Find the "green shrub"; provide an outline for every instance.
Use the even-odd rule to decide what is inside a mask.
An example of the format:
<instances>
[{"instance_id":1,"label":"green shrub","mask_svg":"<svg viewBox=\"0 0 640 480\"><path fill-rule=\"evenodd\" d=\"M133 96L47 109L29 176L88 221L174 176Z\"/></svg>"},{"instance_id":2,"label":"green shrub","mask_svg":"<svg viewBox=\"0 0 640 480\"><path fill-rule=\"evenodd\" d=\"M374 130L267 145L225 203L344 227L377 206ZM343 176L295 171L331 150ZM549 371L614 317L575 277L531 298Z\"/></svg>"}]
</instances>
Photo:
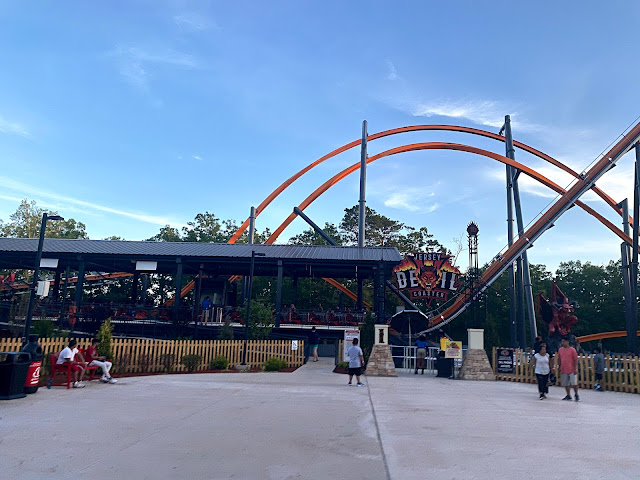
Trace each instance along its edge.
<instances>
[{"instance_id":1,"label":"green shrub","mask_svg":"<svg viewBox=\"0 0 640 480\"><path fill-rule=\"evenodd\" d=\"M214 358L210 363L210 369L215 370L223 370L227 369L229 362L226 357L225 357L221 355Z\"/></svg>"},{"instance_id":2,"label":"green shrub","mask_svg":"<svg viewBox=\"0 0 640 480\"><path fill-rule=\"evenodd\" d=\"M340 369L345 369L345 370L349 368L349 362L340 362L337 364L337 368Z\"/></svg>"},{"instance_id":3,"label":"green shrub","mask_svg":"<svg viewBox=\"0 0 640 480\"><path fill-rule=\"evenodd\" d=\"M202 359L201 355L190 354L188 355L184 355L181 360L181 364L185 366L189 372L193 372L200 364Z\"/></svg>"},{"instance_id":4,"label":"green shrub","mask_svg":"<svg viewBox=\"0 0 640 480\"><path fill-rule=\"evenodd\" d=\"M171 372L175 363L175 357L171 354L167 353L160 355L160 362L166 373Z\"/></svg>"},{"instance_id":5,"label":"green shrub","mask_svg":"<svg viewBox=\"0 0 640 480\"><path fill-rule=\"evenodd\" d=\"M113 327L111 324L111 319L107 318L101 325L97 334L96 333L96 338L99 342L96 349L98 356L103 356L107 358L113 358L112 343L112 337Z\"/></svg>"},{"instance_id":6,"label":"green shrub","mask_svg":"<svg viewBox=\"0 0 640 480\"><path fill-rule=\"evenodd\" d=\"M225 321L224 326L221 328L217 338L219 340L234 340L234 334L230 318L226 318Z\"/></svg>"},{"instance_id":7,"label":"green shrub","mask_svg":"<svg viewBox=\"0 0 640 480\"><path fill-rule=\"evenodd\" d=\"M57 330L56 326L53 321L44 318L34 322L30 333L37 334L41 338L50 338L54 337Z\"/></svg>"},{"instance_id":8,"label":"green shrub","mask_svg":"<svg viewBox=\"0 0 640 480\"><path fill-rule=\"evenodd\" d=\"M284 368L287 368L288 364L285 360L275 357L271 357L264 362L263 366L265 371L278 371Z\"/></svg>"}]
</instances>

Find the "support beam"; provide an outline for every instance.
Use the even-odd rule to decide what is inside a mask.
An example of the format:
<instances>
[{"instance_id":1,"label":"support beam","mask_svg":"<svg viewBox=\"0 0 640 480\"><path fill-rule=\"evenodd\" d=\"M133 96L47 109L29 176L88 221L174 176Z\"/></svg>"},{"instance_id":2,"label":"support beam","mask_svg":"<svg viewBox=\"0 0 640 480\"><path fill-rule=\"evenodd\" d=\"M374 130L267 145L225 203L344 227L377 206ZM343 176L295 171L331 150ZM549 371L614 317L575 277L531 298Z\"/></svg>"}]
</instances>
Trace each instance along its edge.
<instances>
[{"instance_id":1,"label":"support beam","mask_svg":"<svg viewBox=\"0 0 640 480\"><path fill-rule=\"evenodd\" d=\"M525 249L521 256L521 262L517 264L522 266L522 294L526 303L526 309L529 322L531 341L532 345L537 335L537 329L532 288L527 251ZM524 228L517 176L517 172L512 172L514 173L512 186L514 203L517 223L518 227L518 236L522 237L524 233ZM510 119L510 115L505 115L505 143L508 143L506 156L515 161L515 150L513 147L513 140ZM523 338L520 343L525 344L526 342Z\"/></svg>"},{"instance_id":2,"label":"support beam","mask_svg":"<svg viewBox=\"0 0 640 480\"><path fill-rule=\"evenodd\" d=\"M182 283L183 265L180 257L177 260L175 283L175 289L173 307L173 314L174 328L177 327L178 322L181 303L181 298L180 298L182 287Z\"/></svg>"},{"instance_id":3,"label":"support beam","mask_svg":"<svg viewBox=\"0 0 640 480\"><path fill-rule=\"evenodd\" d=\"M292 279L292 298L291 303L295 304L298 303L298 278L295 274Z\"/></svg>"},{"instance_id":4,"label":"support beam","mask_svg":"<svg viewBox=\"0 0 640 480\"><path fill-rule=\"evenodd\" d=\"M80 308L83 296L83 286L85 274L85 262L82 260L80 260L79 265L79 270L76 283L75 297L75 301L76 307L78 312L80 312Z\"/></svg>"},{"instance_id":5,"label":"support beam","mask_svg":"<svg viewBox=\"0 0 640 480\"><path fill-rule=\"evenodd\" d=\"M140 275L138 271L134 271L132 279L131 294L131 301L134 305L137 304L138 296L138 291L139 275Z\"/></svg>"},{"instance_id":6,"label":"support beam","mask_svg":"<svg viewBox=\"0 0 640 480\"><path fill-rule=\"evenodd\" d=\"M509 318L510 326L510 344L512 348L518 346L518 339L516 317L516 297L515 274L514 264L512 262L508 268L509 286L509 300L510 314ZM513 230L513 189L512 191L514 173L513 169L510 165L506 165L507 214L508 247L512 246L514 237ZM514 149L511 134L505 140L506 156L514 155ZM506 115L504 128L506 128L506 121L511 118Z\"/></svg>"},{"instance_id":7,"label":"support beam","mask_svg":"<svg viewBox=\"0 0 640 480\"><path fill-rule=\"evenodd\" d=\"M59 266L56 270L55 273L53 289L51 297L53 302L57 301L59 295L61 278L62 269L63 268Z\"/></svg>"},{"instance_id":8,"label":"support beam","mask_svg":"<svg viewBox=\"0 0 640 480\"><path fill-rule=\"evenodd\" d=\"M149 274L143 274L142 277L142 285L141 298L141 302L146 305L147 296L149 285Z\"/></svg>"},{"instance_id":9,"label":"support beam","mask_svg":"<svg viewBox=\"0 0 640 480\"><path fill-rule=\"evenodd\" d=\"M365 241L366 208L366 186L367 150L367 121L364 119L362 126L361 156L360 169L360 186L359 209L359 224L358 245L360 248L364 247Z\"/></svg>"},{"instance_id":10,"label":"support beam","mask_svg":"<svg viewBox=\"0 0 640 480\"><path fill-rule=\"evenodd\" d=\"M62 297L59 318L61 322L64 318L65 311L65 307L67 296L68 283L70 275L70 268L71 267L67 266L65 272L65 278L63 286Z\"/></svg>"},{"instance_id":11,"label":"support beam","mask_svg":"<svg viewBox=\"0 0 640 480\"><path fill-rule=\"evenodd\" d=\"M631 317L633 323L632 327L637 331L638 321L638 260L640 212L640 143L636 143L635 148L635 153L636 159L635 163L634 194L633 219L632 246L632 252L630 268L631 310L632 310ZM629 344L629 349L638 355L638 343L636 335L630 335L633 339Z\"/></svg>"},{"instance_id":12,"label":"support beam","mask_svg":"<svg viewBox=\"0 0 640 480\"><path fill-rule=\"evenodd\" d=\"M282 307L282 299L283 277L283 261L278 259L277 266L277 281L276 304L276 313L275 328L280 328L280 323Z\"/></svg>"}]
</instances>

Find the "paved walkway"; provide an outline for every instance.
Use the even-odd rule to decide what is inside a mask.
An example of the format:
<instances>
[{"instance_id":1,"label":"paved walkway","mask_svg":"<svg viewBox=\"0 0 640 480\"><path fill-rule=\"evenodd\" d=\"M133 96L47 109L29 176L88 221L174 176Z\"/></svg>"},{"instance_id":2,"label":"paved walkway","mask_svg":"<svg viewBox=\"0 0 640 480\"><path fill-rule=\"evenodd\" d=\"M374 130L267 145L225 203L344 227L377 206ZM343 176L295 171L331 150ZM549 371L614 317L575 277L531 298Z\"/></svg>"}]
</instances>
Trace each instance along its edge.
<instances>
[{"instance_id":1,"label":"paved walkway","mask_svg":"<svg viewBox=\"0 0 640 480\"><path fill-rule=\"evenodd\" d=\"M116 386L91 382L85 389L69 390L58 386L18 400L0 402L0 478L15 479L306 479L486 479L550 477L602 479L637 478L640 461L640 395L583 391L580 402L561 402L562 391L554 387L547 401L538 401L535 386L502 382L467 382L402 373L396 378L365 378L366 387L346 387L346 376L334 374L327 358L290 373L256 373L173 375L123 378Z\"/></svg>"}]
</instances>

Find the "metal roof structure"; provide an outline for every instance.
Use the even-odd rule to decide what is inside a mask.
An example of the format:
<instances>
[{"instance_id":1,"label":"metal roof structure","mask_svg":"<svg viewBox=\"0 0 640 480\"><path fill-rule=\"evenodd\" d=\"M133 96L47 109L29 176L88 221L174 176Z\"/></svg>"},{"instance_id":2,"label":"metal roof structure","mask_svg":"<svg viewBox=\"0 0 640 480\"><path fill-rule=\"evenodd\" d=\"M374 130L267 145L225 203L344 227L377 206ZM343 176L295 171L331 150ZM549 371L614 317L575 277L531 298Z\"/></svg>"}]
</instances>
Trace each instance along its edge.
<instances>
[{"instance_id":1,"label":"metal roof structure","mask_svg":"<svg viewBox=\"0 0 640 480\"><path fill-rule=\"evenodd\" d=\"M202 266L204 273L223 275L248 275L252 251L259 255L255 257L255 276L276 276L279 262L283 267L285 276L306 276L340 278L371 277L374 269L381 265L386 270L403 260L396 247L355 247L243 244L180 242L123 241L73 239L44 239L43 258L58 259L58 269L68 267L77 270L83 262L87 271L116 272L135 272L137 260L157 262L156 273L175 273L177 263L182 263L184 274L197 273ZM38 245L38 239L13 238L0 238L0 269L33 269Z\"/></svg>"}]
</instances>

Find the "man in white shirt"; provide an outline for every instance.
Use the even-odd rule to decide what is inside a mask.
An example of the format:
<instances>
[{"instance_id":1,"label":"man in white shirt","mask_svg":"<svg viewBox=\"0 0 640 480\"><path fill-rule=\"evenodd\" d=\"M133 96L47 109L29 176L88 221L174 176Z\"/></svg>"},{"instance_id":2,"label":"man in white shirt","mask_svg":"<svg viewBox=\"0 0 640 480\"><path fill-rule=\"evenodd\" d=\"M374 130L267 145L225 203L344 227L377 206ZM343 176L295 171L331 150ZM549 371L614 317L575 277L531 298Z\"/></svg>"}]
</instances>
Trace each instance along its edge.
<instances>
[{"instance_id":1,"label":"man in white shirt","mask_svg":"<svg viewBox=\"0 0 640 480\"><path fill-rule=\"evenodd\" d=\"M352 380L354 375L356 375L357 382L357 386L365 386L360 380L361 368L364 364L364 360L363 353L362 349L358 345L358 338L354 338L352 346L348 348L347 353L349 357L349 379L348 386L352 385Z\"/></svg>"},{"instance_id":2,"label":"man in white shirt","mask_svg":"<svg viewBox=\"0 0 640 480\"><path fill-rule=\"evenodd\" d=\"M85 370L83 364L87 362L77 362L74 360L77 353L78 355L77 342L74 340L70 340L68 346L59 354L56 364L69 364L74 377L73 388L82 388L85 386L82 382ZM78 381L78 372L80 372L80 378Z\"/></svg>"}]
</instances>

